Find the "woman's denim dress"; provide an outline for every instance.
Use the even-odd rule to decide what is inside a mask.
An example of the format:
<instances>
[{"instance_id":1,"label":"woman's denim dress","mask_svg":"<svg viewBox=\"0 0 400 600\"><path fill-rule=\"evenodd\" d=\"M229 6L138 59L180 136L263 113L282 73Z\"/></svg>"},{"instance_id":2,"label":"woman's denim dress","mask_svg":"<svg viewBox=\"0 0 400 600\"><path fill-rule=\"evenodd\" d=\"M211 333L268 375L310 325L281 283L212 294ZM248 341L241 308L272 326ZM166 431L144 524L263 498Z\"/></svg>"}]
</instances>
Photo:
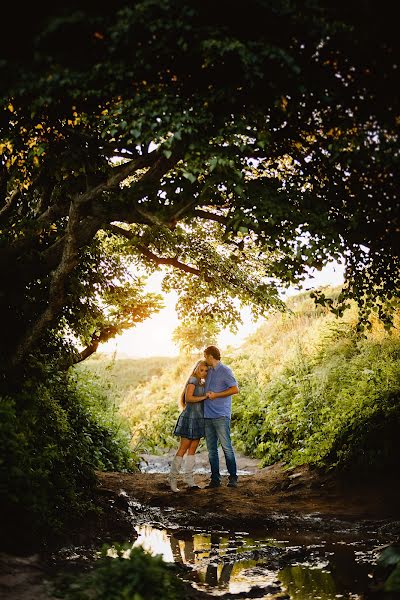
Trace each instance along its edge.
<instances>
[{"instance_id":1,"label":"woman's denim dress","mask_svg":"<svg viewBox=\"0 0 400 600\"><path fill-rule=\"evenodd\" d=\"M181 413L178 419L173 433L175 435L189 439L199 439L205 436L204 411L204 401L201 401L193 403L187 403L185 408ZM204 386L199 385L197 378L192 376L188 380L187 384L194 384L195 386L193 396L205 396Z\"/></svg>"}]
</instances>

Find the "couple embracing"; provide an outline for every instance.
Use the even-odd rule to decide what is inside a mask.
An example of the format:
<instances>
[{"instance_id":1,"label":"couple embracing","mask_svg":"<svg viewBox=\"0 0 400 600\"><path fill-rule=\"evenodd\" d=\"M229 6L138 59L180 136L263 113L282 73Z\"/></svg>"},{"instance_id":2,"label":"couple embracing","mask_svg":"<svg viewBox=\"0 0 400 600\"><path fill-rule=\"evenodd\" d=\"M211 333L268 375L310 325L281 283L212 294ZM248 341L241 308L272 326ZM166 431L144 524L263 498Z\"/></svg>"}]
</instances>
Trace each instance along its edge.
<instances>
[{"instance_id":1,"label":"couple embracing","mask_svg":"<svg viewBox=\"0 0 400 600\"><path fill-rule=\"evenodd\" d=\"M174 434L180 437L180 446L172 461L168 480L172 491L178 492L177 479L184 460L183 469L184 482L191 488L197 488L193 478L193 474L196 450L201 439L205 436L211 470L211 479L206 488L218 488L221 484L221 479L219 466L218 443L222 447L229 476L228 487L236 487L238 478L235 456L231 441L230 430L232 395L239 393L237 382L230 368L222 363L219 349L215 346L208 346L204 351L204 360L200 360L196 365L183 390L180 402L182 410L175 427Z\"/></svg>"}]
</instances>

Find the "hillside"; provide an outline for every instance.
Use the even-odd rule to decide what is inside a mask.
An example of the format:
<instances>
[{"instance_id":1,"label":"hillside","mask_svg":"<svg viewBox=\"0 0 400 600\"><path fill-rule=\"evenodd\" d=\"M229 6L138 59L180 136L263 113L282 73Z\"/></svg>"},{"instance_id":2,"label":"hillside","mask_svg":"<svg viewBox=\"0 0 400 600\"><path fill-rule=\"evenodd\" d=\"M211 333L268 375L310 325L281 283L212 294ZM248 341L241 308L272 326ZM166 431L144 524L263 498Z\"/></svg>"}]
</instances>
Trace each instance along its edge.
<instances>
[{"instance_id":1,"label":"hillside","mask_svg":"<svg viewBox=\"0 0 400 600\"><path fill-rule=\"evenodd\" d=\"M234 398L232 425L235 446L247 455L261 459L264 466L283 459L293 465L306 463L331 466L355 463L362 468L398 465L400 455L397 432L400 425L400 340L397 316L395 329L388 333L375 321L365 338L356 332L356 311L349 310L342 319L338 319L324 308L318 306L304 293L289 299L287 313L272 315L260 329L238 348L230 348L222 358L230 365L237 377L241 392ZM171 433L178 414L177 399L192 365L199 357L173 359L156 375L130 388L120 405L120 415L129 422L134 446L148 452L163 452L176 446L177 441Z\"/></svg>"},{"instance_id":2,"label":"hillside","mask_svg":"<svg viewBox=\"0 0 400 600\"><path fill-rule=\"evenodd\" d=\"M101 381L103 385L103 389L108 393L109 399L118 404L121 401L126 398L129 393L136 388L151 381L154 378L160 377L164 370L177 362L177 358L163 357L154 357L137 359L123 358L116 359L113 355L108 355L100 353L93 355L86 361L77 365L76 369L78 373L85 373L93 375Z\"/></svg>"}]
</instances>

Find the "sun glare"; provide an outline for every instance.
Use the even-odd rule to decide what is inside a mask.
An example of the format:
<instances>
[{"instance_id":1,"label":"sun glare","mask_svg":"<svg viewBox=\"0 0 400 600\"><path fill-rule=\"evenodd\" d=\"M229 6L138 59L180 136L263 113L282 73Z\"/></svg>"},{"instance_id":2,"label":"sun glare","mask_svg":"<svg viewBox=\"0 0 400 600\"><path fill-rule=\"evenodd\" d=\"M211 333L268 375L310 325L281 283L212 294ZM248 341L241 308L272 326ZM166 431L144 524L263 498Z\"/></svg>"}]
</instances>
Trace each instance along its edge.
<instances>
[{"instance_id":1,"label":"sun glare","mask_svg":"<svg viewBox=\"0 0 400 600\"><path fill-rule=\"evenodd\" d=\"M99 352L110 354L116 353L117 357L143 358L155 356L178 356L179 348L172 340L172 335L179 322L175 309L177 298L177 293L163 294L165 306L161 311L142 323L137 325L116 338L99 346ZM238 332L234 334L227 329L220 334L218 342L222 350L230 346L237 347L260 326L263 320L253 321L250 309L245 307L242 312L243 325L238 328ZM342 265L337 263L333 263L318 271L314 271L301 287L305 290L315 287L330 285L334 286L342 283L344 269ZM161 293L161 283L163 274L159 271L149 278L147 286L148 291ZM282 296L287 297L300 293L298 289L290 288Z\"/></svg>"}]
</instances>

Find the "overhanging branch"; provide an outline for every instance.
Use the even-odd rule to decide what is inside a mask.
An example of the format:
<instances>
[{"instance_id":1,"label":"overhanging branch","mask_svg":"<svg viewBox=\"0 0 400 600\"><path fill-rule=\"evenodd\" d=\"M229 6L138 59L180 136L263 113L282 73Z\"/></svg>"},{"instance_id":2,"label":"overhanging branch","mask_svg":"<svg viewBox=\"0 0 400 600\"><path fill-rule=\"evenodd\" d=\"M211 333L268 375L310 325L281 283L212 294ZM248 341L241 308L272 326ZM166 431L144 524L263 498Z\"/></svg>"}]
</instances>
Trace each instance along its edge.
<instances>
[{"instance_id":1,"label":"overhanging branch","mask_svg":"<svg viewBox=\"0 0 400 600\"><path fill-rule=\"evenodd\" d=\"M167 265L172 266L185 272L200 276L201 274L200 270L184 263L175 258L169 257L160 257L151 251L145 246L141 244L136 244L135 248L140 251L142 255L153 262L158 265ZM115 225L110 225L108 228L113 232L118 235L122 235L128 239L133 240L134 236L131 232Z\"/></svg>"},{"instance_id":2,"label":"overhanging branch","mask_svg":"<svg viewBox=\"0 0 400 600\"><path fill-rule=\"evenodd\" d=\"M195 217L198 217L203 219L210 220L221 223L221 224L226 225L228 221L227 217L223 215L219 215L214 213L199 209L195 209L193 213Z\"/></svg>"}]
</instances>

